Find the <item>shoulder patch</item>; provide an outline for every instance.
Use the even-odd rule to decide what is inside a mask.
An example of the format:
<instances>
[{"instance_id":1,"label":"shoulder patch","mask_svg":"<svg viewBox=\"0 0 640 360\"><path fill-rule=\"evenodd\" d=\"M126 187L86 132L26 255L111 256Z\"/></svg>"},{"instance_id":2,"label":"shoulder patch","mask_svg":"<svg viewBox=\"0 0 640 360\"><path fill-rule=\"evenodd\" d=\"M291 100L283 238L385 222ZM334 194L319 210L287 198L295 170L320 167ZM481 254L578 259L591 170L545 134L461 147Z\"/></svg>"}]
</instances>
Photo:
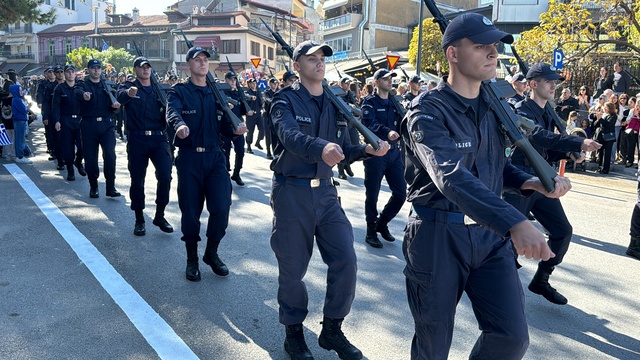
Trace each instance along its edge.
<instances>
[{"instance_id":1,"label":"shoulder patch","mask_svg":"<svg viewBox=\"0 0 640 360\"><path fill-rule=\"evenodd\" d=\"M276 121L282 118L283 114L283 111L280 109L276 109L278 110L273 111L271 116L274 121Z\"/></svg>"},{"instance_id":2,"label":"shoulder patch","mask_svg":"<svg viewBox=\"0 0 640 360\"><path fill-rule=\"evenodd\" d=\"M413 131L412 133L412 137L415 142L419 143L424 139L424 135L423 131Z\"/></svg>"}]
</instances>

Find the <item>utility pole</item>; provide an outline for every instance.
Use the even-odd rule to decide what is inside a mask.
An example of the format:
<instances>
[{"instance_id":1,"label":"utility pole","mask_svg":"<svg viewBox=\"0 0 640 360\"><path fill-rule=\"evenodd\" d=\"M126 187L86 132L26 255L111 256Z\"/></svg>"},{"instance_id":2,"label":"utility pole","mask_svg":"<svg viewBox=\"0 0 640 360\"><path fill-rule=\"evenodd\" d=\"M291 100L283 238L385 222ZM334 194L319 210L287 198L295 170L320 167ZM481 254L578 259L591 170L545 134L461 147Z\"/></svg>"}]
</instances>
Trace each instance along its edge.
<instances>
[{"instance_id":1,"label":"utility pole","mask_svg":"<svg viewBox=\"0 0 640 360\"><path fill-rule=\"evenodd\" d=\"M422 42L422 38L423 16L423 10L424 6L422 0L418 3L420 4L419 15L419 30L418 47L416 65L416 75L420 76L421 70L421 62Z\"/></svg>"}]
</instances>

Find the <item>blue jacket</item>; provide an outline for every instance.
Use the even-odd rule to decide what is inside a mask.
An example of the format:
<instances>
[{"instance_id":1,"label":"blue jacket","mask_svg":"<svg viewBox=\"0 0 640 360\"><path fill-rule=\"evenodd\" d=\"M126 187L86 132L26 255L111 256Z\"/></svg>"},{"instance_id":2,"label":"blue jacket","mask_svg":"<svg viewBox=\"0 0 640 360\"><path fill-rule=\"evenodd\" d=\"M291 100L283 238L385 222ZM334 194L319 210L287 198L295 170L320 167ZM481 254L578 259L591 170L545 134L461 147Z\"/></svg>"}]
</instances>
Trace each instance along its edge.
<instances>
[{"instance_id":1,"label":"blue jacket","mask_svg":"<svg viewBox=\"0 0 640 360\"><path fill-rule=\"evenodd\" d=\"M392 147L398 140L392 141L388 137L389 132L394 131L400 133L400 124L401 120L398 115L395 108L389 99L382 99L377 93L366 97L362 106L362 123L378 136L381 139L389 142Z\"/></svg>"},{"instance_id":2,"label":"blue jacket","mask_svg":"<svg viewBox=\"0 0 640 360\"><path fill-rule=\"evenodd\" d=\"M490 109L491 102L487 94L481 91L478 110L466 104L447 84L445 80L430 92L423 93L412 101L402 127L402 136L405 147L405 176L408 185L407 200L415 204L440 210L463 213L484 227L503 237L512 227L527 218L501 198L504 187L519 193L521 185L532 176L512 165L507 156L509 145L508 140L501 130L495 115Z\"/></svg>"},{"instance_id":3,"label":"blue jacket","mask_svg":"<svg viewBox=\"0 0 640 360\"><path fill-rule=\"evenodd\" d=\"M145 88L136 78L135 82L125 82L121 84L117 92L117 99L119 103L125 106L126 116L126 126L127 130L164 130L166 127L165 110L157 95L151 86ZM132 98L128 96L127 91L132 86L138 87L137 98ZM160 96L166 96L163 92Z\"/></svg>"},{"instance_id":4,"label":"blue jacket","mask_svg":"<svg viewBox=\"0 0 640 360\"><path fill-rule=\"evenodd\" d=\"M20 84L14 84L9 87L9 91L13 96L12 103L12 107L13 121L28 121L28 109L23 101L22 95L20 92Z\"/></svg>"},{"instance_id":5,"label":"blue jacket","mask_svg":"<svg viewBox=\"0 0 640 360\"><path fill-rule=\"evenodd\" d=\"M318 178L327 179L333 176L332 168L322 160L322 152L325 146L330 142L338 144L342 148L346 161L351 162L368 157L365 151L366 145L351 144L347 132L347 121L341 116L325 94L322 95L321 105L299 81L292 85L282 89L276 93L271 110L271 125L276 136L273 140L275 157L270 167L276 175L306 179Z\"/></svg>"}]
</instances>

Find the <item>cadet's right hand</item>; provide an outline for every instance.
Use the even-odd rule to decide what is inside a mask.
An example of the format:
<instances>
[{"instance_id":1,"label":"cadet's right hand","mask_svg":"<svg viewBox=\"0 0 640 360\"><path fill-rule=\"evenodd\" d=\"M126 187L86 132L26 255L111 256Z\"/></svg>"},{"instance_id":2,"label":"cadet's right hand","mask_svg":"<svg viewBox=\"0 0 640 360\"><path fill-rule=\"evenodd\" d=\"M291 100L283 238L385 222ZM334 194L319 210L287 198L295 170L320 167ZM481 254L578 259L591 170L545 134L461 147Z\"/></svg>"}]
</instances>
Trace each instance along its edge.
<instances>
[{"instance_id":1,"label":"cadet's right hand","mask_svg":"<svg viewBox=\"0 0 640 360\"><path fill-rule=\"evenodd\" d=\"M581 150L584 151L595 151L601 148L602 146L603 145L594 140L590 139L585 139L582 145L581 146Z\"/></svg>"},{"instance_id":2,"label":"cadet's right hand","mask_svg":"<svg viewBox=\"0 0 640 360\"><path fill-rule=\"evenodd\" d=\"M386 155L386 154L390 148L390 146L388 142L387 141L379 140L378 143L379 148L380 149L376 150L369 144L366 146L365 151L367 154L375 156L382 156Z\"/></svg>"},{"instance_id":3,"label":"cadet's right hand","mask_svg":"<svg viewBox=\"0 0 640 360\"><path fill-rule=\"evenodd\" d=\"M189 130L188 126L184 125L183 125L179 127L176 132L176 136L181 139L184 139L189 136Z\"/></svg>"},{"instance_id":4,"label":"cadet's right hand","mask_svg":"<svg viewBox=\"0 0 640 360\"><path fill-rule=\"evenodd\" d=\"M135 98L137 94L138 88L134 86L131 86L127 91L127 95L132 98Z\"/></svg>"},{"instance_id":5,"label":"cadet's right hand","mask_svg":"<svg viewBox=\"0 0 640 360\"><path fill-rule=\"evenodd\" d=\"M56 131L60 131L61 129L61 127L60 122L56 122L55 125L55 129Z\"/></svg>"},{"instance_id":6,"label":"cadet's right hand","mask_svg":"<svg viewBox=\"0 0 640 360\"><path fill-rule=\"evenodd\" d=\"M543 234L533 226L533 225L528 219L517 224L510 229L511 238L518 254L523 255L527 258L532 258L536 260L541 260L545 261L556 256L551 250L548 245Z\"/></svg>"},{"instance_id":7,"label":"cadet's right hand","mask_svg":"<svg viewBox=\"0 0 640 360\"><path fill-rule=\"evenodd\" d=\"M43 119L43 123L44 125L48 125L48 119Z\"/></svg>"},{"instance_id":8,"label":"cadet's right hand","mask_svg":"<svg viewBox=\"0 0 640 360\"><path fill-rule=\"evenodd\" d=\"M331 167L337 164L345 158L344 154L341 148L338 144L334 143L328 143L324 148L322 154L322 159L325 163Z\"/></svg>"},{"instance_id":9,"label":"cadet's right hand","mask_svg":"<svg viewBox=\"0 0 640 360\"><path fill-rule=\"evenodd\" d=\"M83 99L86 101L90 101L91 97L91 92L84 92L83 95Z\"/></svg>"}]
</instances>

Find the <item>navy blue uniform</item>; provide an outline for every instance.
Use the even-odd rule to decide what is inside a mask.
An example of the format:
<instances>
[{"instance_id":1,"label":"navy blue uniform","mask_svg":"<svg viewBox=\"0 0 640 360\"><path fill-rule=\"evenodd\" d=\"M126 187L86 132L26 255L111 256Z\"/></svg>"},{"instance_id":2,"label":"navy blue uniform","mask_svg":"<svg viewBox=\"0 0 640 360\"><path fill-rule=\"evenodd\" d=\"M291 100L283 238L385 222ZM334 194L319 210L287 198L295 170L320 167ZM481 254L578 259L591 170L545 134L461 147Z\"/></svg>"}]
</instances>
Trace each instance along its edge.
<instances>
[{"instance_id":1,"label":"navy blue uniform","mask_svg":"<svg viewBox=\"0 0 640 360\"><path fill-rule=\"evenodd\" d=\"M55 87L53 94L50 120L54 123L60 122L60 134L59 145L66 166L70 168L74 164L81 166L84 156L80 126L81 121L80 110L80 101L76 95L75 91L77 83L73 87L64 82ZM75 162L74 159L74 148L75 150Z\"/></svg>"},{"instance_id":2,"label":"navy blue uniform","mask_svg":"<svg viewBox=\"0 0 640 360\"><path fill-rule=\"evenodd\" d=\"M516 194L506 193L504 199L524 214L532 213L536 219L549 233L548 245L557 256L539 264L542 267L550 268L561 263L563 258L567 251L572 237L572 228L563 209L559 199L549 198L537 192L532 197L521 197ZM535 127L528 135L528 140L542 157L550 163L563 159L567 159L567 152L580 152L583 139L579 137L554 133L554 122L553 117L530 98L527 98L516 105L517 113L535 121ZM512 156L512 163L529 174L535 175L535 172L522 152L516 148Z\"/></svg>"},{"instance_id":3,"label":"navy blue uniform","mask_svg":"<svg viewBox=\"0 0 640 360\"><path fill-rule=\"evenodd\" d=\"M244 136L234 136L231 138L225 136L222 138L223 142L222 147L226 156L226 167L227 171L231 171L230 160L231 143L233 144L235 155L234 168L234 172L239 172L243 164L245 140ZM241 101L239 90L226 90L225 92L226 96L240 102L239 106L234 106L232 110L237 117L242 120L242 116L247 113Z\"/></svg>"},{"instance_id":4,"label":"navy blue uniform","mask_svg":"<svg viewBox=\"0 0 640 360\"><path fill-rule=\"evenodd\" d=\"M218 111L215 97L209 88L196 86L191 82L174 85L167 94L167 120L171 128L175 131L182 125L189 126L189 136L183 139L176 136L173 144L180 149L175 160L178 177L178 200L182 215L181 222L182 240L186 243L195 243L200 241L200 218L205 200L209 216L206 233L208 241L207 251L217 252L217 248L226 231L231 203L231 183L225 167L225 156L221 150L222 136L229 138L234 137L232 124L228 118Z\"/></svg>"},{"instance_id":5,"label":"navy blue uniform","mask_svg":"<svg viewBox=\"0 0 640 360\"><path fill-rule=\"evenodd\" d=\"M468 104L447 85L445 79L436 89L422 94L412 102L402 127L402 138L406 146L406 168L405 175L408 185L408 200L414 205L405 230L403 252L407 263L405 271L408 300L415 323L415 331L411 353L412 359L446 359L450 348L456 306L464 290L470 299L482 333L469 357L475 359L521 359L528 346L528 332L524 309L524 296L513 258L511 242L504 238L513 226L527 219L501 198L503 187L518 190L530 176L511 164L505 154L508 143L500 128L494 113L489 109L490 101L486 94L481 90L477 106Z\"/></svg>"},{"instance_id":6,"label":"navy blue uniform","mask_svg":"<svg viewBox=\"0 0 640 360\"><path fill-rule=\"evenodd\" d=\"M248 130L246 138L247 148L250 149L250 147L253 143L253 138L255 129L257 126L258 130L257 143L263 137L264 125L261 112L263 104L263 100L262 95L260 90L256 88L255 92L254 90L249 89L245 92L247 96L247 102L249 106L255 113L251 116L246 115L246 125ZM254 95L256 98L255 100L251 100Z\"/></svg>"},{"instance_id":7,"label":"navy blue uniform","mask_svg":"<svg viewBox=\"0 0 640 360\"><path fill-rule=\"evenodd\" d=\"M56 158L59 166L63 165L63 153L62 148L59 144L60 138L60 133L55 130L55 123L52 119L52 108L53 94L54 90L60 83L56 81L48 82L44 88L42 100L42 111L43 121L48 120L46 127L47 130L45 136L48 141L49 148Z\"/></svg>"},{"instance_id":8,"label":"navy blue uniform","mask_svg":"<svg viewBox=\"0 0 640 360\"><path fill-rule=\"evenodd\" d=\"M273 135L272 131L272 127L270 124L270 109L277 90L273 92L270 88L262 92L263 96L264 110L263 118L264 128L264 133L266 144L267 154L268 156L272 154L272 146L273 142L272 139ZM258 142L262 139L259 137Z\"/></svg>"},{"instance_id":9,"label":"navy blue uniform","mask_svg":"<svg viewBox=\"0 0 640 360\"><path fill-rule=\"evenodd\" d=\"M104 172L107 190L115 188L115 168L116 166L114 122L112 116L117 110L112 108L110 100L105 88L101 82L94 82L87 78L86 80L78 83L76 87L76 95L80 101L81 107L80 113L82 117L81 128L87 175L92 188L97 188L97 180L99 176L98 155L99 146L101 147L103 156ZM83 95L84 92L91 92L91 96L89 101L84 100Z\"/></svg>"},{"instance_id":10,"label":"navy blue uniform","mask_svg":"<svg viewBox=\"0 0 640 360\"><path fill-rule=\"evenodd\" d=\"M145 87L137 80L133 82L124 82L120 87L117 94L118 102L125 106L126 116L128 167L131 178L130 197L132 211L145 209L145 194L144 190L145 178L149 160L153 163L157 180L156 197L157 213L162 214L169 201L169 196L171 183L172 159L165 130L166 126L165 109L151 86ZM128 97L127 90L133 86L138 87L137 98ZM160 96L165 96L164 92Z\"/></svg>"},{"instance_id":11,"label":"navy blue uniform","mask_svg":"<svg viewBox=\"0 0 640 360\"><path fill-rule=\"evenodd\" d=\"M301 324L308 313L308 296L303 280L312 254L315 236L323 261L328 265L327 290L324 305L324 316L334 319L343 319L349 312L355 295L356 275L356 257L353 245L353 234L351 225L341 208L332 179L332 168L322 160L322 150L330 142L340 145L346 158L351 162L366 157L365 145L352 145L346 135L347 123L338 113L325 94L317 98L311 95L304 86L297 82L291 86L281 90L276 94L271 110L271 119L275 134L274 143L274 159L270 166L274 173L271 197L271 204L274 214L271 245L279 264L278 290L279 320L283 325Z\"/></svg>"},{"instance_id":12,"label":"navy blue uniform","mask_svg":"<svg viewBox=\"0 0 640 360\"><path fill-rule=\"evenodd\" d=\"M406 182L403 176L404 166L401 152L399 148L399 139L394 141L389 140L388 135L392 130L400 134L400 119L395 108L389 99L383 99L376 94L366 97L362 106L362 122L381 139L389 142L390 148L384 157L373 157L364 161L365 175L364 185L366 189L365 212L366 221L369 226L374 226L378 218L377 202L381 185L382 178L385 178L391 191L391 197L379 215L386 223L395 217L402 207L406 199Z\"/></svg>"}]
</instances>

